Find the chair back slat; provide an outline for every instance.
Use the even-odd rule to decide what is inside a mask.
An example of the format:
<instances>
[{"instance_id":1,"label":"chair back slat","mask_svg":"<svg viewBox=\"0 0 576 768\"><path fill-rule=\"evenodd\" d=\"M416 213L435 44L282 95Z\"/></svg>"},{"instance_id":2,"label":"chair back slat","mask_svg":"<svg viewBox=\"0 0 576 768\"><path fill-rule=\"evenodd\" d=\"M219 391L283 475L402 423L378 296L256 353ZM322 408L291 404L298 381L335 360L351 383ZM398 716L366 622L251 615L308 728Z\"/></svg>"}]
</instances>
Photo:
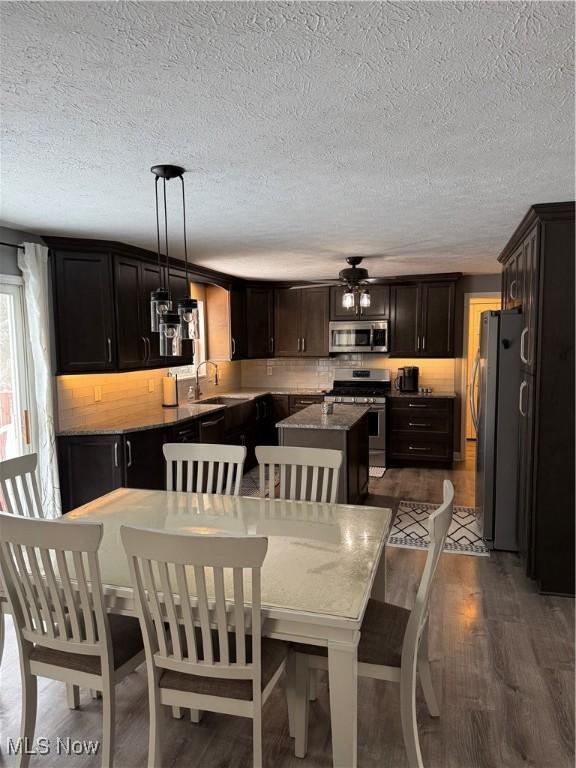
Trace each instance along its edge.
<instances>
[{"instance_id":1,"label":"chair back slat","mask_svg":"<svg viewBox=\"0 0 576 768\"><path fill-rule=\"evenodd\" d=\"M164 455L166 460L166 486L167 490L234 495L239 495L246 453L245 446L206 444L194 444L168 443L163 446Z\"/></svg>"},{"instance_id":2,"label":"chair back slat","mask_svg":"<svg viewBox=\"0 0 576 768\"><path fill-rule=\"evenodd\" d=\"M37 518L44 518L36 474L37 464L37 454L28 454L1 462L0 463L0 488L2 499L1 511L24 517Z\"/></svg>"},{"instance_id":3,"label":"chair back slat","mask_svg":"<svg viewBox=\"0 0 576 768\"><path fill-rule=\"evenodd\" d=\"M0 568L17 630L23 641L63 651L101 656L103 666L111 657L111 645L109 628L105 610L97 553L102 536L102 524L62 523L16 516L12 514L0 514Z\"/></svg>"},{"instance_id":4,"label":"chair back slat","mask_svg":"<svg viewBox=\"0 0 576 768\"><path fill-rule=\"evenodd\" d=\"M443 504L430 515L428 523L430 539L430 543L424 568L417 592L415 603L408 622L404 638L402 654L414 655L417 653L420 637L428 616L430 594L433 580L444 546L453 515L454 487L450 481L444 479L443 488Z\"/></svg>"},{"instance_id":5,"label":"chair back slat","mask_svg":"<svg viewBox=\"0 0 576 768\"><path fill-rule=\"evenodd\" d=\"M251 643L252 655L247 652L246 630L260 632L260 569L267 550L267 539L259 537L223 537L165 533L121 526L121 537L128 557L142 629L147 649L156 666L193 674L255 680L260 662L260 643L253 638ZM251 574L250 605L245 604L244 574L249 570ZM154 583L153 572L159 572L159 581Z\"/></svg>"},{"instance_id":6,"label":"chair back slat","mask_svg":"<svg viewBox=\"0 0 576 768\"><path fill-rule=\"evenodd\" d=\"M268 496L272 498L329 503L335 503L338 495L339 475L342 462L342 452L337 450L280 446L257 446L256 455L259 465L260 496L266 496L266 485L268 485ZM279 485L276 489L276 465L279 465ZM266 483L266 471L268 475L268 484Z\"/></svg>"}]
</instances>

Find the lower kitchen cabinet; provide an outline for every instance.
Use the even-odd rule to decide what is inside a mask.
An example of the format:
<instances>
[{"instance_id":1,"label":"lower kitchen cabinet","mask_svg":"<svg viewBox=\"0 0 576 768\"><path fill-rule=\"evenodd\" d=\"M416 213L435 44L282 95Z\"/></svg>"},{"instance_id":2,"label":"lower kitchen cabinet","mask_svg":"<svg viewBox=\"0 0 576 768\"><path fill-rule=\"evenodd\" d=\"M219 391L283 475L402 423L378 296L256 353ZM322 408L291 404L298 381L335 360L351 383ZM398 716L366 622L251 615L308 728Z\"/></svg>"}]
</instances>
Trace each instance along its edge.
<instances>
[{"instance_id":1,"label":"lower kitchen cabinet","mask_svg":"<svg viewBox=\"0 0 576 768\"><path fill-rule=\"evenodd\" d=\"M289 409L290 407L289 415L290 415L306 408L311 405L321 403L324 401L324 395L290 395L289 400Z\"/></svg>"},{"instance_id":2,"label":"lower kitchen cabinet","mask_svg":"<svg viewBox=\"0 0 576 768\"><path fill-rule=\"evenodd\" d=\"M387 466L404 466L450 468L453 460L454 398L435 398L396 396L388 396L386 400L387 408Z\"/></svg>"},{"instance_id":3,"label":"lower kitchen cabinet","mask_svg":"<svg viewBox=\"0 0 576 768\"><path fill-rule=\"evenodd\" d=\"M62 511L67 512L115 489L122 486L124 480L123 435L82 435L80 436L65 436L57 438Z\"/></svg>"}]
</instances>

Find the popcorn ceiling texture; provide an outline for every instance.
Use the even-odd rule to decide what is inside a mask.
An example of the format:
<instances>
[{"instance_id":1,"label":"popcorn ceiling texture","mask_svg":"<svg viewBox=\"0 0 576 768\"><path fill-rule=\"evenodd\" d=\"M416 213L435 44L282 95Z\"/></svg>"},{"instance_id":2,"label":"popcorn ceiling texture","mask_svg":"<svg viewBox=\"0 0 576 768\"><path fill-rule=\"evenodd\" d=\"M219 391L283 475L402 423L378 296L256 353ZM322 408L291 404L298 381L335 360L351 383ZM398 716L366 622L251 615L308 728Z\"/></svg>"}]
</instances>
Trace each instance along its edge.
<instances>
[{"instance_id":1,"label":"popcorn ceiling texture","mask_svg":"<svg viewBox=\"0 0 576 768\"><path fill-rule=\"evenodd\" d=\"M378 255L365 265L376 275L442 271L497 272L496 256L531 203L570 199L573 195L573 152L572 43L575 5L570 2L109 2L20 2L1 2L3 141L2 161L3 219L9 225L36 232L115 239L154 249L153 186L149 168L155 162L176 162L188 168L189 241L195 262L245 277L294 279L334 277L349 253ZM178 188L169 186L170 202L179 206ZM181 246L172 237L172 253Z\"/></svg>"}]
</instances>

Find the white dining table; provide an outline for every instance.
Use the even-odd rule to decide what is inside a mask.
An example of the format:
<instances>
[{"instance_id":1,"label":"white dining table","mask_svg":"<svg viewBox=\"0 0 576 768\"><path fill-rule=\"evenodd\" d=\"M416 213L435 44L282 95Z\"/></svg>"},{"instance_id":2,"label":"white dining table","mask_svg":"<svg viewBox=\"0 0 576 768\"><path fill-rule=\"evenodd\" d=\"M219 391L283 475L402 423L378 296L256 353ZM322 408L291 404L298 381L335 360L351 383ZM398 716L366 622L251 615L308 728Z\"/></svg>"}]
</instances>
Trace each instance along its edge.
<instances>
[{"instance_id":1,"label":"white dining table","mask_svg":"<svg viewBox=\"0 0 576 768\"><path fill-rule=\"evenodd\" d=\"M120 526L127 525L167 531L200 534L259 535L268 536L268 549L262 570L261 600L264 635L273 638L328 647L333 763L337 768L353 768L357 763L357 649L363 615L375 584L392 517L391 509L363 506L302 502L179 492L141 490L121 488L71 511L60 519L63 524L74 521L101 522L105 526L99 552L100 566L108 610L128 615L136 615L127 562L120 539Z\"/></svg>"}]
</instances>

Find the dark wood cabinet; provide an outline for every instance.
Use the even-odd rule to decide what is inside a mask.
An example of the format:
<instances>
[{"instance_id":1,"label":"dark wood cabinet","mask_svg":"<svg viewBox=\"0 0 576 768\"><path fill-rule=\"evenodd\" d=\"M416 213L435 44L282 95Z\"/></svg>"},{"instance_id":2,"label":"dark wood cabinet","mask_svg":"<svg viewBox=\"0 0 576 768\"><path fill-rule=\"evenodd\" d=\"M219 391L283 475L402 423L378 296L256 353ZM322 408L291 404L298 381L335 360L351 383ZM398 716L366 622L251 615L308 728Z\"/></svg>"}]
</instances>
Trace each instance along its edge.
<instances>
[{"instance_id":1,"label":"dark wood cabinet","mask_svg":"<svg viewBox=\"0 0 576 768\"><path fill-rule=\"evenodd\" d=\"M246 308L246 301L245 290L239 286L235 286L231 288L229 296L230 316L230 338L231 360L237 360L247 358Z\"/></svg>"},{"instance_id":2,"label":"dark wood cabinet","mask_svg":"<svg viewBox=\"0 0 576 768\"><path fill-rule=\"evenodd\" d=\"M246 353L248 358L262 358L273 357L274 353L274 291L271 287L250 286L246 287Z\"/></svg>"},{"instance_id":3,"label":"dark wood cabinet","mask_svg":"<svg viewBox=\"0 0 576 768\"><path fill-rule=\"evenodd\" d=\"M151 292L158 289L161 286L163 278L163 270L156 264L152 264L145 262L141 262L140 281L140 310L142 334L146 342L147 350L147 358L146 363L147 367L163 367L165 364L165 359L160 355L159 340L159 334L151 331L151 320L150 297Z\"/></svg>"},{"instance_id":4,"label":"dark wood cabinet","mask_svg":"<svg viewBox=\"0 0 576 768\"><path fill-rule=\"evenodd\" d=\"M124 479L123 442L122 435L83 435L81 436L61 436L57 440L62 510L66 512L122 486Z\"/></svg>"},{"instance_id":5,"label":"dark wood cabinet","mask_svg":"<svg viewBox=\"0 0 576 768\"><path fill-rule=\"evenodd\" d=\"M52 256L57 364L59 374L112 371L116 366L116 348L115 319L112 283L112 261L110 253L98 253L56 250Z\"/></svg>"},{"instance_id":6,"label":"dark wood cabinet","mask_svg":"<svg viewBox=\"0 0 576 768\"><path fill-rule=\"evenodd\" d=\"M328 356L328 340L329 290L323 287L307 289L278 289L275 293L275 355L281 357L315 357Z\"/></svg>"},{"instance_id":7,"label":"dark wood cabinet","mask_svg":"<svg viewBox=\"0 0 576 768\"><path fill-rule=\"evenodd\" d=\"M428 357L445 358L454 356L454 322L455 300L455 280L440 281L434 280L393 286L391 290L390 330L391 340L391 354L400 357Z\"/></svg>"},{"instance_id":8,"label":"dark wood cabinet","mask_svg":"<svg viewBox=\"0 0 576 768\"><path fill-rule=\"evenodd\" d=\"M289 415L291 415L310 406L310 405L322 403L324 400L324 395L289 395Z\"/></svg>"},{"instance_id":9,"label":"dark wood cabinet","mask_svg":"<svg viewBox=\"0 0 576 768\"><path fill-rule=\"evenodd\" d=\"M453 459L454 399L437 397L433 398L397 396L388 396L387 401L387 462L389 466L412 466L451 467Z\"/></svg>"},{"instance_id":10,"label":"dark wood cabinet","mask_svg":"<svg viewBox=\"0 0 576 768\"><path fill-rule=\"evenodd\" d=\"M419 325L419 303L420 293L418 284L393 286L391 291L390 314L390 333L391 345L390 350L393 355L404 357L412 357L420 355L417 344Z\"/></svg>"},{"instance_id":11,"label":"dark wood cabinet","mask_svg":"<svg viewBox=\"0 0 576 768\"><path fill-rule=\"evenodd\" d=\"M390 285L386 284L375 284L369 286L371 302L369 308L356 307L351 309L347 309L342 306L342 299L345 289L343 286L335 286L330 289L330 319L336 321L340 321L366 319L388 319L390 312Z\"/></svg>"},{"instance_id":12,"label":"dark wood cabinet","mask_svg":"<svg viewBox=\"0 0 576 768\"><path fill-rule=\"evenodd\" d=\"M162 449L164 444L169 439L167 430L159 428L133 432L124 436L124 451L125 483L126 487L159 490L165 489L166 485L165 476L165 462Z\"/></svg>"},{"instance_id":13,"label":"dark wood cabinet","mask_svg":"<svg viewBox=\"0 0 576 768\"><path fill-rule=\"evenodd\" d=\"M454 355L454 324L455 282L431 282L420 284L420 308L421 312L419 337L420 357L450 357Z\"/></svg>"},{"instance_id":14,"label":"dark wood cabinet","mask_svg":"<svg viewBox=\"0 0 576 768\"><path fill-rule=\"evenodd\" d=\"M143 318L144 303L143 298L144 288L142 282L142 263L136 260L128 258L116 258L115 263L115 297L116 301L118 369L134 369L145 365L148 357L148 348L145 332L150 336L149 328L145 329L145 319L150 324L150 317Z\"/></svg>"},{"instance_id":15,"label":"dark wood cabinet","mask_svg":"<svg viewBox=\"0 0 576 768\"><path fill-rule=\"evenodd\" d=\"M523 331L520 347L519 436L517 482L519 542L527 573L544 593L574 595L574 589L574 355L574 203L539 204L531 207L499 258L503 265L502 297L505 308L520 307L523 318Z\"/></svg>"}]
</instances>

